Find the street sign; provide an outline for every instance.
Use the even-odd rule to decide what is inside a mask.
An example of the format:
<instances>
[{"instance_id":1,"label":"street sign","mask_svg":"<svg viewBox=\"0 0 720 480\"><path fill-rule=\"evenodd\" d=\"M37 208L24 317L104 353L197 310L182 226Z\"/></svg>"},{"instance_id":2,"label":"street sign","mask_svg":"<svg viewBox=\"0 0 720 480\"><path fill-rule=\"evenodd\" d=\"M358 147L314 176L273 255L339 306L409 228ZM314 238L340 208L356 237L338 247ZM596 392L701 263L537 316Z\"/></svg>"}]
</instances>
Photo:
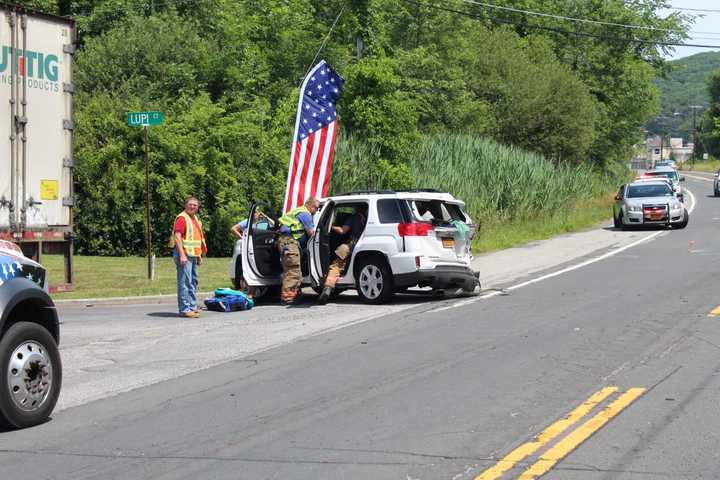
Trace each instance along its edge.
<instances>
[{"instance_id":1,"label":"street sign","mask_svg":"<svg viewBox=\"0 0 720 480\"><path fill-rule=\"evenodd\" d=\"M151 111L149 112L128 112L128 116L127 121L128 126L154 126L161 125L164 120L164 112Z\"/></svg>"}]
</instances>

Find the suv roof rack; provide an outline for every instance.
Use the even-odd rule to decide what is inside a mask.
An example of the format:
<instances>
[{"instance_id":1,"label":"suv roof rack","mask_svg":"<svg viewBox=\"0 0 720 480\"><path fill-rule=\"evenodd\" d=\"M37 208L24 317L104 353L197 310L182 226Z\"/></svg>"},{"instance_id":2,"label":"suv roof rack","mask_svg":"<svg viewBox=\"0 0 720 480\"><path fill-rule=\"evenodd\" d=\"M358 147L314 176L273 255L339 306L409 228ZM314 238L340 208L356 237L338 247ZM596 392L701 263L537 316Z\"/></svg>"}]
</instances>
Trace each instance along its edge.
<instances>
[{"instance_id":1,"label":"suv roof rack","mask_svg":"<svg viewBox=\"0 0 720 480\"><path fill-rule=\"evenodd\" d=\"M439 190L432 188L419 188L417 189L389 190L390 189L374 190L359 190L339 193L332 196L366 195L369 194L384 194L407 193L444 193Z\"/></svg>"},{"instance_id":2,"label":"suv roof rack","mask_svg":"<svg viewBox=\"0 0 720 480\"><path fill-rule=\"evenodd\" d=\"M409 189L403 190L400 192L407 193L444 193L439 190L434 188L419 188L415 189Z\"/></svg>"},{"instance_id":3,"label":"suv roof rack","mask_svg":"<svg viewBox=\"0 0 720 480\"><path fill-rule=\"evenodd\" d=\"M332 196L349 196L353 195L376 194L392 194L397 193L393 190L355 190L357 191L352 191L339 193Z\"/></svg>"}]
</instances>

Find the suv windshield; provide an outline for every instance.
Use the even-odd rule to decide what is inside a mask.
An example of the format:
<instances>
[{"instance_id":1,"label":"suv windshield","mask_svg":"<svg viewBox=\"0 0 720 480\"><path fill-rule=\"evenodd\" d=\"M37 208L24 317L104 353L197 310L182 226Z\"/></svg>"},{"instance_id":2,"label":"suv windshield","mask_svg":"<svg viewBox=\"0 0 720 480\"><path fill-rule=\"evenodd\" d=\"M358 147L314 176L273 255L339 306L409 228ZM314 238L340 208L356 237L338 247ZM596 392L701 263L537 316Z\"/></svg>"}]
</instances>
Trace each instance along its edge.
<instances>
[{"instance_id":1,"label":"suv windshield","mask_svg":"<svg viewBox=\"0 0 720 480\"><path fill-rule=\"evenodd\" d=\"M665 196L673 196L673 191L667 184L652 184L650 185L632 185L628 187L626 198L654 197Z\"/></svg>"},{"instance_id":2,"label":"suv windshield","mask_svg":"<svg viewBox=\"0 0 720 480\"><path fill-rule=\"evenodd\" d=\"M669 179L673 181L673 182L678 181L678 175L676 171L662 171L658 172L646 172L645 175L646 176L660 177L664 177Z\"/></svg>"}]
</instances>

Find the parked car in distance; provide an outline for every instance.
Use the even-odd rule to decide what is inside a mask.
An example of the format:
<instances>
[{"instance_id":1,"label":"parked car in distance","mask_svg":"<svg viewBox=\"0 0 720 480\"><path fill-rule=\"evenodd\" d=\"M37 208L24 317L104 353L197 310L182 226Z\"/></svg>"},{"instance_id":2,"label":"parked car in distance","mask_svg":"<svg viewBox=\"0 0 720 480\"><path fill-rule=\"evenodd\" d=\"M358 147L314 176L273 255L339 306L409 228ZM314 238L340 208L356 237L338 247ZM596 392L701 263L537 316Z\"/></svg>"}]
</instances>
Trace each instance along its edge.
<instances>
[{"instance_id":1,"label":"parked car in distance","mask_svg":"<svg viewBox=\"0 0 720 480\"><path fill-rule=\"evenodd\" d=\"M657 182L663 182L667 183L670 188L673 188L673 185L672 180L668 179L670 178L656 176L652 177L645 177L639 176L641 177L636 177L633 181L633 183Z\"/></svg>"},{"instance_id":2,"label":"parked car in distance","mask_svg":"<svg viewBox=\"0 0 720 480\"><path fill-rule=\"evenodd\" d=\"M720 170L714 174L713 188L714 190L714 196L720 196Z\"/></svg>"},{"instance_id":3,"label":"parked car in distance","mask_svg":"<svg viewBox=\"0 0 720 480\"><path fill-rule=\"evenodd\" d=\"M677 171L674 168L666 166L661 166L643 173L640 177L646 178L663 177L669 179L672 183L672 187L678 199L682 202L684 202L684 189L681 182L685 182L685 177L679 176Z\"/></svg>"},{"instance_id":4,"label":"parked car in distance","mask_svg":"<svg viewBox=\"0 0 720 480\"><path fill-rule=\"evenodd\" d=\"M381 303L390 299L394 293L415 286L428 287L439 290L457 287L472 293L479 285L479 273L472 270L470 246L476 228L464 209L465 204L448 193L426 190L412 191L366 191L345 193L328 198L315 216L316 233L308 242L302 265L304 286L321 287L330 265L335 248L342 240L330 227L341 225L356 208L362 206L368 210L367 223L352 252L350 262L336 286L337 290L354 289L366 303ZM240 284L240 277L248 287L269 289L280 285L282 268L275 242L278 233L271 229L262 230L250 228L236 248L231 265L234 285ZM253 205L249 218L254 218L254 211L259 206Z\"/></svg>"},{"instance_id":5,"label":"parked car in distance","mask_svg":"<svg viewBox=\"0 0 720 480\"><path fill-rule=\"evenodd\" d=\"M662 167L671 167L669 168L677 169L677 165L675 161L671 160L663 160L661 161L656 161L655 164L655 168Z\"/></svg>"},{"instance_id":6,"label":"parked car in distance","mask_svg":"<svg viewBox=\"0 0 720 480\"><path fill-rule=\"evenodd\" d=\"M59 322L55 307L47 292L46 270L39 264L25 257L19 247L10 242L0 240L0 424L6 427L23 428L39 424L48 419L54 408L59 396L62 379L62 366L58 348L59 336Z\"/></svg>"},{"instance_id":7,"label":"parked car in distance","mask_svg":"<svg viewBox=\"0 0 720 480\"><path fill-rule=\"evenodd\" d=\"M665 179L660 180L634 182L622 186L617 193L613 207L613 218L615 228L625 229L630 226L653 225L662 225L671 226L682 229L686 227L689 221L689 214L683 204L675 195L672 188Z\"/></svg>"}]
</instances>

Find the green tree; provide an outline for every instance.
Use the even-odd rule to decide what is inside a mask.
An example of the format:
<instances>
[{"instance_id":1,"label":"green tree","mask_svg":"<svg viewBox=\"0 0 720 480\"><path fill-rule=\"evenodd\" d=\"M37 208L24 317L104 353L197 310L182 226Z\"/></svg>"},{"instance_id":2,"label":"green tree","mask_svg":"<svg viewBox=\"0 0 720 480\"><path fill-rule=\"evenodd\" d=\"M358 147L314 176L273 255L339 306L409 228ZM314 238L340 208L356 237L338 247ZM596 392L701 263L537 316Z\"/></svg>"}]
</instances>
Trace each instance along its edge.
<instances>
[{"instance_id":1,"label":"green tree","mask_svg":"<svg viewBox=\"0 0 720 480\"><path fill-rule=\"evenodd\" d=\"M700 131L701 151L716 157L720 156L720 130L716 127L717 123L720 118L720 70L717 70L708 77L707 84L707 89L710 100L709 106L704 113L700 125Z\"/></svg>"},{"instance_id":2,"label":"green tree","mask_svg":"<svg viewBox=\"0 0 720 480\"><path fill-rule=\"evenodd\" d=\"M172 219L187 194L196 194L203 202L212 254L229 254L231 243L226 228L245 213L251 200L282 201L299 85L322 45L318 58L326 58L347 81L339 107L338 171L332 189L413 186L410 165L424 137L452 133L478 134L540 153L560 164L591 164L611 170L622 162L643 125L658 105L653 76L664 71L663 50L651 42L681 40L689 18L678 14L660 15L664 1L626 2L622 1L516 0L513 7L601 21L607 24L584 23L478 7L460 0L422 4L400 0L192 0L177 2L146 0L36 0L55 13L75 15L81 32L76 64L78 250L89 253L117 254L144 253L144 173L141 131L125 126L126 111L153 109L166 111L167 125L151 130L155 245L159 252ZM607 23L635 23L649 28L630 32ZM558 33L567 30L582 31L583 35Z\"/></svg>"}]
</instances>

